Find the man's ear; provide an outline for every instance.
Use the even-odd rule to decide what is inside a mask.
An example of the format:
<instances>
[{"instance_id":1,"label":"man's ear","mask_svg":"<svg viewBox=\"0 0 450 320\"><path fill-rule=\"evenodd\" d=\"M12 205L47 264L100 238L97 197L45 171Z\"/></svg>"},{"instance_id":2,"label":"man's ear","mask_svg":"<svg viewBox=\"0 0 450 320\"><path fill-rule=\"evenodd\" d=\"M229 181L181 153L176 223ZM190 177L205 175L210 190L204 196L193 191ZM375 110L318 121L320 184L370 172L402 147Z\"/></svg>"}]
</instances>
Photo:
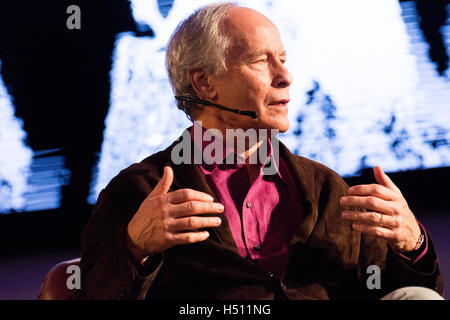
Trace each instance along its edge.
<instances>
[{"instance_id":1,"label":"man's ear","mask_svg":"<svg viewBox=\"0 0 450 320\"><path fill-rule=\"evenodd\" d=\"M214 87L210 78L204 71L202 68L195 68L188 70L188 75L191 85L197 94L201 99L205 99L210 100L214 99L217 93Z\"/></svg>"}]
</instances>

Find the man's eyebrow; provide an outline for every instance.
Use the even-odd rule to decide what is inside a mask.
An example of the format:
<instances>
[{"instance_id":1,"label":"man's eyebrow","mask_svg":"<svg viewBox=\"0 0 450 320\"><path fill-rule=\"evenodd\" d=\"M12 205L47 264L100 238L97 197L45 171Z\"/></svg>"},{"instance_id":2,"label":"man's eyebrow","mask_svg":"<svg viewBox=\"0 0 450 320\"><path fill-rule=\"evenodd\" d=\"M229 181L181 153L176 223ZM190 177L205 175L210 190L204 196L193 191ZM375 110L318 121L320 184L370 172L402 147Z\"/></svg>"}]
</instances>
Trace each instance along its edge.
<instances>
[{"instance_id":1,"label":"man's eyebrow","mask_svg":"<svg viewBox=\"0 0 450 320\"><path fill-rule=\"evenodd\" d=\"M251 52L247 54L246 53L246 57L251 58L258 57L256 56L261 56L267 54L267 50L258 50L260 51Z\"/></svg>"},{"instance_id":2,"label":"man's eyebrow","mask_svg":"<svg viewBox=\"0 0 450 320\"><path fill-rule=\"evenodd\" d=\"M260 50L255 52L249 53L245 57L252 58L259 56L266 55L271 51L269 50ZM281 52L280 56L286 57L287 55L287 53L285 49L283 52Z\"/></svg>"}]
</instances>

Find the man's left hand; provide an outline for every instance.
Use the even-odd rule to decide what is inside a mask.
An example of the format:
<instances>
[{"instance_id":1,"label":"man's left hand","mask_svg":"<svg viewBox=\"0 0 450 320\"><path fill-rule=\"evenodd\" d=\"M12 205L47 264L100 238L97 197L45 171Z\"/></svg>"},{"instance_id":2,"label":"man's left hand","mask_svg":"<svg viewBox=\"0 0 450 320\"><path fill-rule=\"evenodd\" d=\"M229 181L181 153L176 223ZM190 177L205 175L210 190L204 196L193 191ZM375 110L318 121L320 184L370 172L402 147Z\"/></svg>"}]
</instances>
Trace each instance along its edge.
<instances>
[{"instance_id":1,"label":"man's left hand","mask_svg":"<svg viewBox=\"0 0 450 320\"><path fill-rule=\"evenodd\" d=\"M342 213L343 218L353 221L353 229L362 233L385 239L396 250L400 252L408 252L414 250L421 233L420 228L416 219L409 207L401 192L388 176L378 166L374 168L374 175L378 184L359 185L353 186L348 189L348 195L340 198L340 205L345 208ZM348 210L353 207L362 208L367 211L360 211Z\"/></svg>"}]
</instances>

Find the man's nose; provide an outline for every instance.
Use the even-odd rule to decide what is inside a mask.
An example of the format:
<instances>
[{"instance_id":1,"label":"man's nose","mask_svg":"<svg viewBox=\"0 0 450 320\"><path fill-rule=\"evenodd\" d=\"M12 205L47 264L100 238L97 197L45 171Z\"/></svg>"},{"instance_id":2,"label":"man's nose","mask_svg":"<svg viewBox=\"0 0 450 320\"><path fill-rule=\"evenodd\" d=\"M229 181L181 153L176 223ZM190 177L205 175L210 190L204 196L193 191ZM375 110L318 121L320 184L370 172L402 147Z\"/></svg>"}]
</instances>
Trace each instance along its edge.
<instances>
[{"instance_id":1,"label":"man's nose","mask_svg":"<svg viewBox=\"0 0 450 320\"><path fill-rule=\"evenodd\" d=\"M290 86L293 80L291 75L284 64L280 63L279 62L274 71L274 75L272 85L277 88L285 88Z\"/></svg>"}]
</instances>

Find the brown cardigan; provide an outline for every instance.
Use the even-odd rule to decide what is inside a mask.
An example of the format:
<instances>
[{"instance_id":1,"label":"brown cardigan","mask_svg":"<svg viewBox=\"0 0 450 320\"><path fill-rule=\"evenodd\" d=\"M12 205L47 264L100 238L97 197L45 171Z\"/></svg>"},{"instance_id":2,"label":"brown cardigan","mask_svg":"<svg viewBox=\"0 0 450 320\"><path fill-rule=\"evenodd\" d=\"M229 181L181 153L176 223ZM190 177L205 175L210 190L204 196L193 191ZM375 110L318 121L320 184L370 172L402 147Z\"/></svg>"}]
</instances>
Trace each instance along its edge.
<instances>
[{"instance_id":1,"label":"brown cardigan","mask_svg":"<svg viewBox=\"0 0 450 320\"><path fill-rule=\"evenodd\" d=\"M170 165L175 173L171 191L183 188L191 188L213 195L197 165L176 165L171 162L171 151L175 144L180 141L181 137L169 147L120 172L100 194L92 216L82 233L81 286L79 299L336 299L377 299L396 288L413 285L429 287L442 295L443 281L439 270L438 261L430 236L427 254L414 266L392 253L385 241L366 236L351 229L351 223L341 218L340 197L346 194L348 186L338 174L321 164L293 154L280 142L280 155L291 169L303 207L303 220L291 222L298 224L297 231L290 242L288 266L281 281L257 268L252 262L240 256L224 215L221 227L209 229L211 235L206 241L190 245L179 245L164 251L162 262L150 272L138 267L126 249L125 230L129 221L160 178L165 165ZM378 265L381 269L381 289L368 290L366 283L368 265Z\"/></svg>"}]
</instances>

